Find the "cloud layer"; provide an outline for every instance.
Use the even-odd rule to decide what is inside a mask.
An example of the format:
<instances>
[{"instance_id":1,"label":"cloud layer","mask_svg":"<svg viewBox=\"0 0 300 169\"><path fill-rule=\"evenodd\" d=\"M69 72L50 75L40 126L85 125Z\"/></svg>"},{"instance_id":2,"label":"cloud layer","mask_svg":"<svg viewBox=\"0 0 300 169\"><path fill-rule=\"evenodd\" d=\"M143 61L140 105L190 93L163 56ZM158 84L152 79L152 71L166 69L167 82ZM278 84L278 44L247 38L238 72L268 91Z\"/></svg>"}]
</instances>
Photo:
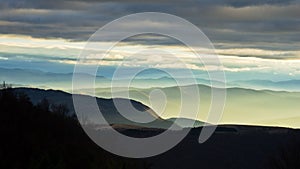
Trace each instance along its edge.
<instances>
[{"instance_id":1,"label":"cloud layer","mask_svg":"<svg viewBox=\"0 0 300 169\"><path fill-rule=\"evenodd\" d=\"M150 11L170 13L185 18L203 30L203 31L218 49L228 49L237 48L242 49L271 50L276 50L281 54L271 56L261 55L255 55L254 57L281 59L294 59L299 57L296 52L300 46L300 0L248 0L244 1L234 0L219 0L213 1L205 0L169 1L165 0L161 1L156 0L150 1L127 0L123 1L119 0L104 0L100 1L94 0L54 0L50 1L46 0L2 0L0 3L0 34L8 34L25 35L37 38L60 38L72 41L85 41L99 28L113 20L125 15L140 12L146 12ZM148 45L154 42L158 45L173 45L177 42L160 39L149 42L148 38L132 38L126 42L133 44L144 44ZM146 27L150 25L146 23L140 24L133 24L130 26L142 26ZM171 27L171 24L164 27L166 28ZM245 53L242 57L249 57Z\"/></svg>"}]
</instances>

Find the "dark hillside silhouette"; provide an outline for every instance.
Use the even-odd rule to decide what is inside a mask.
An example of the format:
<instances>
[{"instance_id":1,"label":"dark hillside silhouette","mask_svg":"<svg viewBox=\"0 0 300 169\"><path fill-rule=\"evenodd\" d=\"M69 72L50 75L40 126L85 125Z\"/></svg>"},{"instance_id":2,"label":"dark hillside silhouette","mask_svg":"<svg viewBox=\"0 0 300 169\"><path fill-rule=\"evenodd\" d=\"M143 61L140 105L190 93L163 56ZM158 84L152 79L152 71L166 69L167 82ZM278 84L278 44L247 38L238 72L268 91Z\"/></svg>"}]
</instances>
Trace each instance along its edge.
<instances>
[{"instance_id":1,"label":"dark hillside silhouette","mask_svg":"<svg viewBox=\"0 0 300 169\"><path fill-rule=\"evenodd\" d=\"M49 105L48 101L45 99L35 106L31 102L29 98L25 94L12 92L12 89L2 89L0 92L0 130L1 134L0 145L0 168L3 169L97 169L113 169L117 168L124 169L147 168L144 162L118 157L107 152L100 148L89 139L83 131L78 123L73 117L69 117L64 115L69 110L63 105Z\"/></svg>"},{"instance_id":2,"label":"dark hillside silhouette","mask_svg":"<svg viewBox=\"0 0 300 169\"><path fill-rule=\"evenodd\" d=\"M276 154L271 158L269 166L270 169L296 169L300 168L300 140L299 136L291 134L288 144L282 145L282 146Z\"/></svg>"}]
</instances>

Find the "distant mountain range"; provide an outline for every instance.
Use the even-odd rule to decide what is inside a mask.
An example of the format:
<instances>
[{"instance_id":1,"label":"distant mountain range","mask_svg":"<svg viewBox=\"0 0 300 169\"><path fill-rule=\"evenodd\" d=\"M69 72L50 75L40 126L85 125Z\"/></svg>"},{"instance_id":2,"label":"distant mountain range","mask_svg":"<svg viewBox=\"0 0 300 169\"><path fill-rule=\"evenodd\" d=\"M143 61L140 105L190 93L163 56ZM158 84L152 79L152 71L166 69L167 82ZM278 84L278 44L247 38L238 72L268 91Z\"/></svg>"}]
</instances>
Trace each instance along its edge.
<instances>
[{"instance_id":1,"label":"distant mountain range","mask_svg":"<svg viewBox=\"0 0 300 169\"><path fill-rule=\"evenodd\" d=\"M226 99L223 104L225 104L225 108L220 121L221 124L249 124L253 125L276 126L300 128L300 120L292 120L299 117L300 102L300 92L275 91L267 90L258 90L239 88L230 88L226 90ZM166 103L163 114L165 118L174 116L181 109L180 106L182 102L181 97L180 86L174 86L172 87L166 87L142 89L136 88L114 88L114 94L112 97L112 90L109 88L99 88L95 89L96 95L100 97L107 98L118 96L121 96L128 92L131 99L139 101L149 106L154 104L149 101L149 97L154 89L161 91L166 97ZM209 123L214 123L207 120L207 119L211 104L211 93L212 91L210 87L203 85L198 85L199 95L200 95L199 112L197 116L200 121L205 121ZM194 100L191 98L187 98L184 102L190 105L183 110L185 115L192 111ZM154 100L156 106L165 103ZM152 109L159 112L154 105Z\"/></svg>"},{"instance_id":2,"label":"distant mountain range","mask_svg":"<svg viewBox=\"0 0 300 169\"><path fill-rule=\"evenodd\" d=\"M20 86L34 86L44 88L49 88L70 89L71 87L73 74L71 73L57 73L45 72L37 70L19 69L12 69L0 68L0 80L5 81L9 83L17 84ZM80 74L84 81L84 78L90 77L93 75L85 74ZM97 76L97 79L99 79L102 81L106 81L107 79L102 76Z\"/></svg>"},{"instance_id":3,"label":"distant mountain range","mask_svg":"<svg viewBox=\"0 0 300 169\"><path fill-rule=\"evenodd\" d=\"M292 120L299 117L300 102L300 94L299 90L300 80L279 81L259 80L250 80L248 81L231 81L227 84L227 96L223 116L220 122L222 124L246 124L274 126L291 127L299 128L300 124L300 120ZM155 78L147 76L143 78L141 77L131 82L133 86L129 88L129 98L138 102L136 104L141 104L155 112L165 119L179 116L178 113L181 104L180 99L180 87L176 85L172 85L175 79L165 76ZM57 89L65 91L71 91L72 81L72 73L49 73L36 70L0 68L0 82L5 81L10 84L18 84L12 87L18 86L35 87L46 89ZM211 88L208 81L204 79L197 79L200 96L200 104L198 120L206 122L211 102ZM71 94L61 94L61 98L56 96L60 92L51 90L47 90L45 93L41 92L36 95L28 94L33 99L40 100L45 97L54 102L68 104L70 111L74 111L73 108ZM112 98L110 85L111 79L101 76L96 76L96 96L102 98L107 98L106 102L103 100L103 104L107 102ZM149 102L149 97L153 89L158 89L167 95L167 102L165 111L162 115L159 110ZM124 91L122 88L123 79L119 79L115 82L121 87L114 87L117 96ZM89 89L84 89L76 93L91 95ZM124 122L111 119L111 123L119 124ZM109 106L103 106L108 112L112 102L110 101ZM189 108L194 108L192 104L185 111L187 113L191 112ZM88 74L80 74L84 78L92 76ZM125 125L136 125L128 122L127 120ZM54 91L53 98L48 95ZM160 100L156 100L158 106L161 104ZM191 104L192 100L186 102ZM181 123L181 121L176 122Z\"/></svg>"},{"instance_id":4,"label":"distant mountain range","mask_svg":"<svg viewBox=\"0 0 300 169\"><path fill-rule=\"evenodd\" d=\"M246 81L236 81L232 82L232 84L237 86L245 88L264 89L270 90L285 91L300 91L300 80L296 80L280 81L274 82L276 81L264 80L250 80Z\"/></svg>"},{"instance_id":5,"label":"distant mountain range","mask_svg":"<svg viewBox=\"0 0 300 169\"><path fill-rule=\"evenodd\" d=\"M57 73L45 72L37 70L21 69L14 69L0 68L0 81L6 81L9 83L16 84L16 86L26 86L43 88L60 89L67 90L69 91L72 87L72 81L73 73ZM226 81L226 87L229 88L239 87L240 88L246 88L258 90L264 90L287 91L300 91L300 79L296 80L278 81L264 80L250 79L252 80L241 81L237 80L233 81ZM152 77L148 74L145 74L145 76L137 77L131 81L131 87L140 88L163 87L168 87L177 86L176 80L179 80L184 83L180 85L200 84L208 86L211 86L211 81L207 79L201 78L192 79L180 78L173 79L173 78L167 76L157 77ZM106 77L97 75L95 78L96 86L103 88L111 86L111 78ZM114 79L114 83L119 87L124 86L129 79ZM88 74L80 74L82 79L93 77L92 75ZM224 86L220 81L214 81L214 87Z\"/></svg>"}]
</instances>

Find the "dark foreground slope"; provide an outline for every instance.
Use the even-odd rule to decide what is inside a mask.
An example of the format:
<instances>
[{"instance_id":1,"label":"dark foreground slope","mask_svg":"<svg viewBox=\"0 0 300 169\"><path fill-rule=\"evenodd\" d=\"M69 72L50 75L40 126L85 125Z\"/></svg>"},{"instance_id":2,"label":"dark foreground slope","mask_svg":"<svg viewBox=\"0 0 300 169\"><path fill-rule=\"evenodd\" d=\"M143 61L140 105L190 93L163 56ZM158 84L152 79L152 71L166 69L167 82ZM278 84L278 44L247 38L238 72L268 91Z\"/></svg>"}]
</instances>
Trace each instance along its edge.
<instances>
[{"instance_id":1,"label":"dark foreground slope","mask_svg":"<svg viewBox=\"0 0 300 169\"><path fill-rule=\"evenodd\" d=\"M64 116L62 113L64 109L59 108L52 110L44 104L33 105L27 96L23 94L2 90L0 93L0 130L1 134L0 145L0 168L11 169L55 169L90 169L88 168L121 169L128 168L133 169L137 168L168 169L199 169L197 168L209 169L294 169L300 168L300 131L291 129L271 127L243 126L231 125L219 126L217 130L214 134L207 142L200 144L197 142L201 128L194 128L183 141L171 150L158 156L145 159L131 159L118 157L107 152L95 145L85 134L76 120L69 116ZM158 134L162 130L154 129L149 129L127 128L125 125L117 128L125 134L136 137L143 137Z\"/></svg>"},{"instance_id":2,"label":"dark foreground slope","mask_svg":"<svg viewBox=\"0 0 300 169\"><path fill-rule=\"evenodd\" d=\"M0 144L0 168L3 169L109 169L122 168L133 169L137 168L141 169L148 168L146 164L141 160L136 160L117 157L101 149L88 138L75 118L63 115L63 108L59 108L50 111L48 106L40 104L34 106L26 95L20 93L16 93L9 89L5 90L0 90L0 131L1 135Z\"/></svg>"},{"instance_id":3,"label":"dark foreground slope","mask_svg":"<svg viewBox=\"0 0 300 169\"><path fill-rule=\"evenodd\" d=\"M155 169L167 168L180 169L193 169L197 168L210 169L293 169L300 168L300 131L291 129L271 127L234 126L233 126L219 126L218 129L208 141L202 144L197 143L201 128L192 129L188 136L178 145L173 149L159 156L149 159L149 163L153 164L152 168ZM224 130L224 128L234 128L238 131Z\"/></svg>"}]
</instances>

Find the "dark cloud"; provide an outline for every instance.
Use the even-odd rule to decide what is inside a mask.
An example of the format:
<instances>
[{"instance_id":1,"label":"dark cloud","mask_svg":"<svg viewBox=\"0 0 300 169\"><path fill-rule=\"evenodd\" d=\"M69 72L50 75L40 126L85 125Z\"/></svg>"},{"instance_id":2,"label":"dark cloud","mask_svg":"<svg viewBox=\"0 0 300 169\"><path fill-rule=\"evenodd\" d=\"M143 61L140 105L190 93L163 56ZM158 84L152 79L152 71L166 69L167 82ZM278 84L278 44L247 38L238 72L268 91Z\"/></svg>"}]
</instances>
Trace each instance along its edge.
<instances>
[{"instance_id":1,"label":"dark cloud","mask_svg":"<svg viewBox=\"0 0 300 169\"><path fill-rule=\"evenodd\" d=\"M236 43L251 43L255 44L264 42L269 43L295 43L300 41L300 24L299 20L300 14L300 0L217 0L213 1L209 0L189 0L185 1L177 0L173 1L161 0L143 1L133 0L119 0L115 1L105 0L24 0L2 0L0 3L0 34L20 34L43 38L63 38L71 40L78 40L85 41L99 28L109 22L122 16L138 12L146 12L150 11L170 13L185 18L202 29L213 42ZM146 39L140 37L127 40L128 43L135 43L142 44L149 43ZM150 43L163 44L176 44L177 42L162 39L152 40ZM143 27L148 25L139 25Z\"/></svg>"},{"instance_id":2,"label":"dark cloud","mask_svg":"<svg viewBox=\"0 0 300 169\"><path fill-rule=\"evenodd\" d=\"M96 3L122 3L147 4L145 5L158 4L197 4L203 6L221 6L244 7L251 6L268 5L285 5L293 3L297 3L298 0L213 0L215 1L207 0L184 0L186 1L178 0L154 0L150 1L146 0L50 0L52 1L46 0L3 0L0 5L0 7L5 8L23 8L46 9L85 9ZM148 6L143 6L146 7Z\"/></svg>"},{"instance_id":3,"label":"dark cloud","mask_svg":"<svg viewBox=\"0 0 300 169\"><path fill-rule=\"evenodd\" d=\"M75 10L76 8L77 10L84 9L86 6L87 8L88 3L81 1L83 2L78 1L58 0L53 0L49 1L45 0L3 0L0 5L1 9L8 9L6 8L15 9L39 9L71 9Z\"/></svg>"},{"instance_id":4,"label":"dark cloud","mask_svg":"<svg viewBox=\"0 0 300 169\"><path fill-rule=\"evenodd\" d=\"M225 1L219 0L219 4L220 3L224 5L227 5L235 7L242 7L251 6L268 5L286 5L290 3L297 1L295 0L223 0Z\"/></svg>"},{"instance_id":5,"label":"dark cloud","mask_svg":"<svg viewBox=\"0 0 300 169\"><path fill-rule=\"evenodd\" d=\"M253 55L243 55L239 54L236 56L241 57L249 57L253 58L254 56L254 58L269 59L280 60L284 60L299 59L299 56L289 54L273 55L261 55L257 56ZM227 56L232 56L232 55L221 53L219 53L219 55L223 55L224 56L229 55Z\"/></svg>"},{"instance_id":6,"label":"dark cloud","mask_svg":"<svg viewBox=\"0 0 300 169\"><path fill-rule=\"evenodd\" d=\"M42 55L25 54L13 53L6 53L0 52L0 56L3 57L7 58L11 61L19 61L40 62L45 61L45 60L54 62L58 63L58 62L77 61L77 58L65 57L54 56Z\"/></svg>"}]
</instances>

